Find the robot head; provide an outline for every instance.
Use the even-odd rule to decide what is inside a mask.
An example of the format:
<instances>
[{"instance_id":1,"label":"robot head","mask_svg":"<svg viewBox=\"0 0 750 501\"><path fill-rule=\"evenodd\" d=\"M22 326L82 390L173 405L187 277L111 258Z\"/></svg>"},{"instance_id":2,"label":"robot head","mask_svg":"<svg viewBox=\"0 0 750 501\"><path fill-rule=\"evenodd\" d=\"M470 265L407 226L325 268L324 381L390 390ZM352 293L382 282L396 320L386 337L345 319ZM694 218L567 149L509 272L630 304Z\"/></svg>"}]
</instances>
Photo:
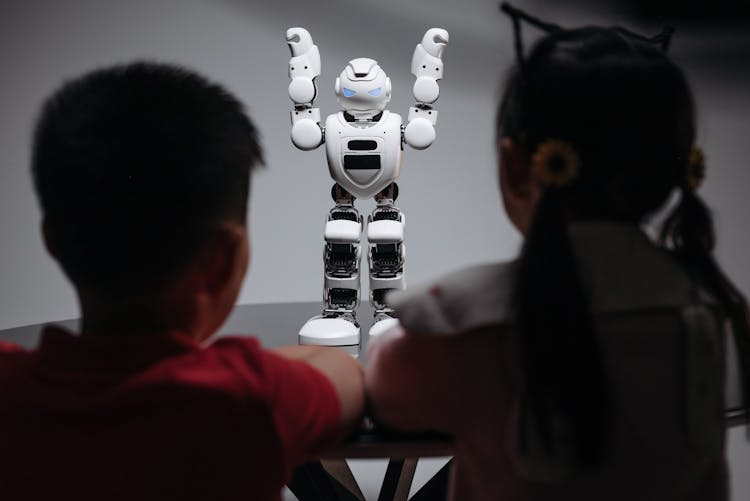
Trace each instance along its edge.
<instances>
[{"instance_id":1,"label":"robot head","mask_svg":"<svg viewBox=\"0 0 750 501\"><path fill-rule=\"evenodd\" d=\"M391 98L391 85L390 80L374 59L358 58L350 61L335 82L335 91L338 101L342 108L355 117L367 117L377 114L385 108Z\"/></svg>"}]
</instances>

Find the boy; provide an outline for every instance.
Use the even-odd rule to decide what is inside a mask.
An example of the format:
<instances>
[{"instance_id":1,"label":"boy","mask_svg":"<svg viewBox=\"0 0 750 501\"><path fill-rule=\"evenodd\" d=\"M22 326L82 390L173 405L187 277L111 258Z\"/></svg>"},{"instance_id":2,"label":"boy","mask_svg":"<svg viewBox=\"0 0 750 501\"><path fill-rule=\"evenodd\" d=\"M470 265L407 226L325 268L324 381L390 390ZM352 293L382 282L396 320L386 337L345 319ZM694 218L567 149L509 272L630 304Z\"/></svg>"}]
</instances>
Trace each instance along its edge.
<instances>
[{"instance_id":1,"label":"boy","mask_svg":"<svg viewBox=\"0 0 750 501\"><path fill-rule=\"evenodd\" d=\"M251 168L263 162L255 128L236 99L220 87L187 70L159 64L137 63L97 70L65 85L45 102L34 136L32 171L43 214L43 240L76 289L82 312L80 337L53 326L46 327L39 348L29 352L0 348L0 487L3 499L239 499L276 500L293 467L344 436L360 419L363 407L361 367L351 356L338 349L292 346L266 352L254 338L222 338L212 344L205 343L232 310L249 260L246 210Z\"/></svg>"}]
</instances>

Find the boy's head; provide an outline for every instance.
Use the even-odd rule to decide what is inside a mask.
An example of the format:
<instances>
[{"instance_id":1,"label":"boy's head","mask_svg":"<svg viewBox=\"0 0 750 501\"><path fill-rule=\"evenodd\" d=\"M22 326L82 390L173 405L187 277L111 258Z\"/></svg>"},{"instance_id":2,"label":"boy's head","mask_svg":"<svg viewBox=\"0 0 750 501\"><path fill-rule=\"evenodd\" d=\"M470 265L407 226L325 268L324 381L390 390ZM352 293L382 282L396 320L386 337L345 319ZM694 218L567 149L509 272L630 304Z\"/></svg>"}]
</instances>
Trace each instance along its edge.
<instances>
[{"instance_id":1,"label":"boy's head","mask_svg":"<svg viewBox=\"0 0 750 501\"><path fill-rule=\"evenodd\" d=\"M103 301L128 301L157 294L175 284L205 248L229 222L244 229L251 168L263 162L255 126L245 114L241 103L221 87L186 69L162 64L136 63L96 70L66 83L45 101L34 134L32 169L44 219L44 231L47 245L79 292Z\"/></svg>"}]
</instances>

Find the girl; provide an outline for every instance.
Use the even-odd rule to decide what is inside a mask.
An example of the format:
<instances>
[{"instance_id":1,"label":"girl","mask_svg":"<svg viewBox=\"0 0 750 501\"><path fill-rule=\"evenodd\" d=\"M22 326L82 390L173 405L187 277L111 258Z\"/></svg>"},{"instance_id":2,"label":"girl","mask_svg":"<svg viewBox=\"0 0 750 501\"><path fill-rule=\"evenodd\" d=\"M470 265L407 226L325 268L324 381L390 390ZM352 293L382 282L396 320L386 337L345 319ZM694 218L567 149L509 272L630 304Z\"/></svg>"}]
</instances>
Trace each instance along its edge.
<instances>
[{"instance_id":1,"label":"girl","mask_svg":"<svg viewBox=\"0 0 750 501\"><path fill-rule=\"evenodd\" d=\"M526 238L517 261L478 266L451 274L427 286L391 296L402 325L372 344L366 375L368 391L376 417L385 424L406 429L433 429L455 436L456 450L451 491L453 499L592 499L727 499L727 484L724 451L724 326L729 320L743 361L748 360L748 317L744 299L723 275L710 255L715 241L710 216L695 191L704 175L703 156L696 147L692 95L682 71L666 55L671 28L650 39L621 28L588 27L568 30L540 21L504 4L514 26L518 62L507 80L496 118L501 192L508 217ZM639 228L678 190L681 200L664 224L656 245ZM524 56L521 33L522 20L548 33ZM748 364L741 363L743 381L748 382ZM746 403L750 384L743 384Z\"/></svg>"}]
</instances>

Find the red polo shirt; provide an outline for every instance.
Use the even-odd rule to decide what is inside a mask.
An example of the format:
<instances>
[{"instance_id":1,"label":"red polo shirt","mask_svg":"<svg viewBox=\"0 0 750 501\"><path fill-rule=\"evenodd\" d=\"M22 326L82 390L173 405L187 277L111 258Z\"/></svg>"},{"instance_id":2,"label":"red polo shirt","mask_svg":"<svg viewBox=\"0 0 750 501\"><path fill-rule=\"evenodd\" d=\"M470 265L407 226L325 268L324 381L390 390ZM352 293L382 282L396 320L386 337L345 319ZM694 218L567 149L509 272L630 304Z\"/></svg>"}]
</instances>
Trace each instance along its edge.
<instances>
[{"instance_id":1,"label":"red polo shirt","mask_svg":"<svg viewBox=\"0 0 750 501\"><path fill-rule=\"evenodd\" d=\"M302 362L289 360L262 349L255 338L225 336L206 348L175 332L160 336L78 337L56 327L46 327L39 349L27 352L0 345L0 497L4 500L36 499L115 500L278 500L294 466L311 457L329 442L339 426L340 412L336 391L323 374Z\"/></svg>"}]
</instances>

